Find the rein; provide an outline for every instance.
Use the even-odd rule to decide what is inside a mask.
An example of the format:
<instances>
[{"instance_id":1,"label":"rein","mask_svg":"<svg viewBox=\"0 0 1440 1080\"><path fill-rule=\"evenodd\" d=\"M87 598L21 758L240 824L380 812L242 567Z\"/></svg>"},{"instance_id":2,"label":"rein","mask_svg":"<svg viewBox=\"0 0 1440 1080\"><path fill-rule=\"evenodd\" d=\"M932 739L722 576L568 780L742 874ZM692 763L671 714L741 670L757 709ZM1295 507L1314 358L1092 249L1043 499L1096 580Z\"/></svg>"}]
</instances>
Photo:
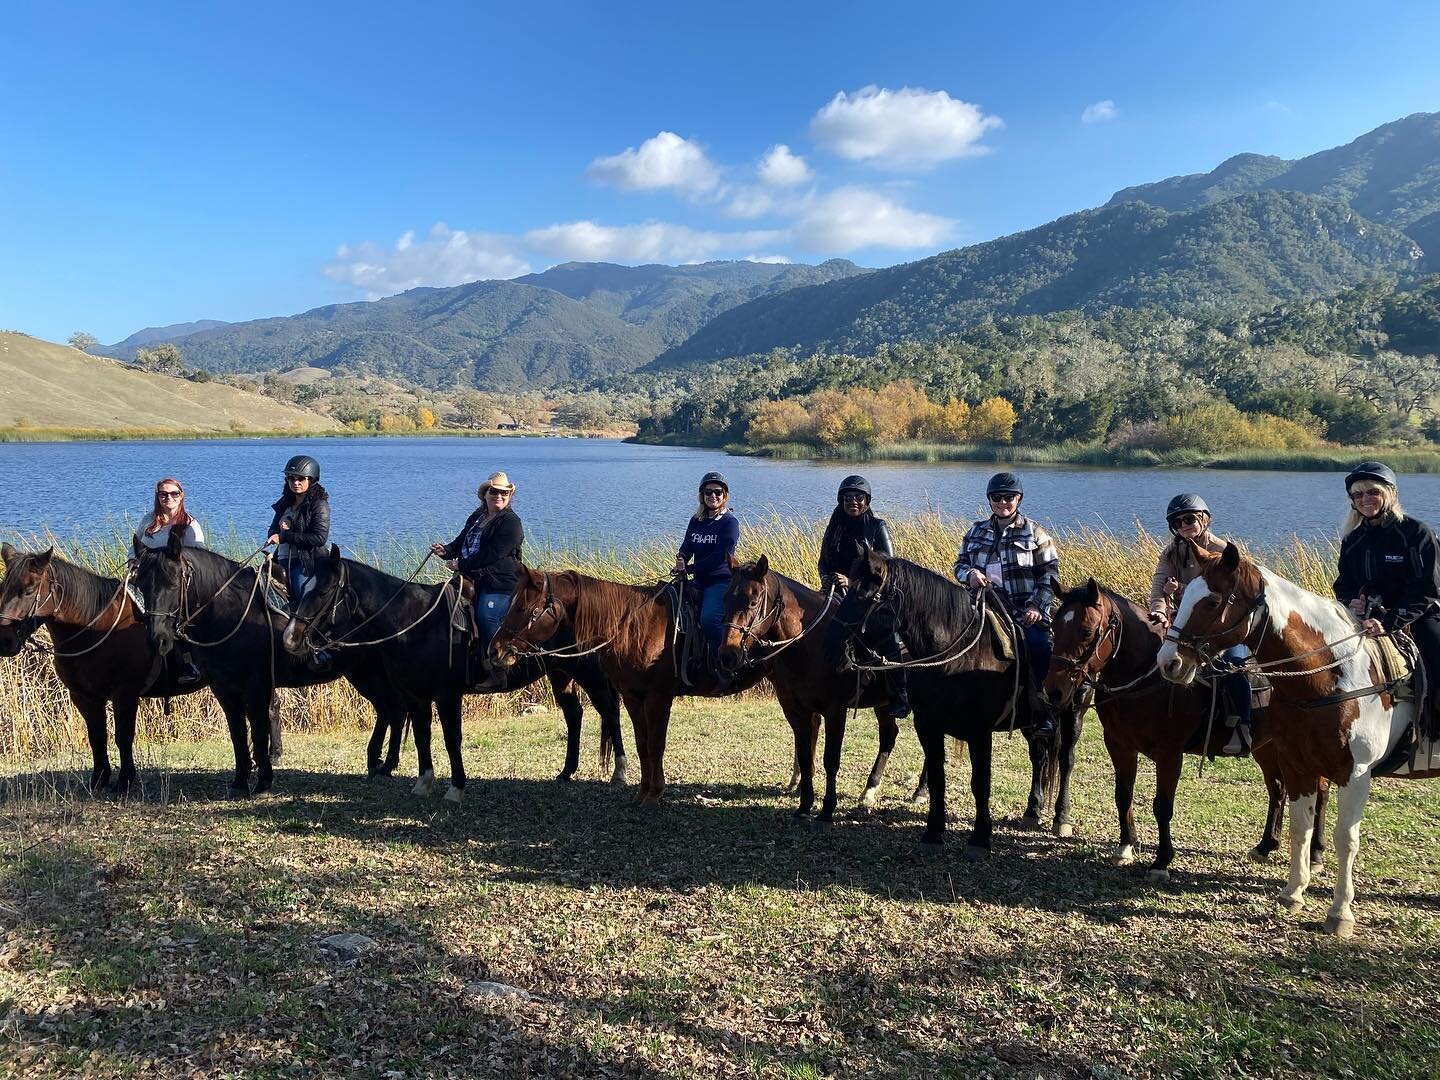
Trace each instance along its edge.
<instances>
[{"instance_id":1,"label":"rein","mask_svg":"<svg viewBox=\"0 0 1440 1080\"><path fill-rule=\"evenodd\" d=\"M990 589L988 585L980 594L971 620L975 627L975 632L963 648L954 651L963 634L939 652L928 657L906 661L889 661L880 656L880 664L863 664L852 660L851 668L858 671L885 671L914 668L926 668L946 666L970 652L982 639L986 624L987 599ZM886 606L893 606L891 598L885 595L892 590L892 583L888 579L886 585L872 597L864 615L858 624L840 622L849 631L852 640L863 633L870 618L875 612Z\"/></svg>"},{"instance_id":2,"label":"rein","mask_svg":"<svg viewBox=\"0 0 1440 1080\"><path fill-rule=\"evenodd\" d=\"M421 616L402 629L386 636L368 641L348 641L348 637L376 618L412 584L416 581L434 553L430 552L382 605L355 625L337 637L325 639L317 643L312 639L312 635L320 624L319 620L312 620L306 625L306 643L318 649L371 647L399 638L426 620L438 607L441 600L449 594L452 588L452 580L444 582L432 603ZM332 627L342 605L353 601L353 593L349 586L349 570L342 561L340 571L332 588L333 598L325 607L328 611L325 617Z\"/></svg>"},{"instance_id":3,"label":"rein","mask_svg":"<svg viewBox=\"0 0 1440 1080\"><path fill-rule=\"evenodd\" d=\"M531 612L524 626L512 633L510 643L518 654L538 659L555 657L563 659L583 657L599 651L611 644L619 635L627 621L674 586L674 579L667 579L641 603L623 615L611 635L592 647L580 649L580 643L555 649L542 649L520 636L528 632L545 614L554 612L560 607L555 600L550 572L542 572L545 584L545 601L543 606ZM564 621L561 615L556 614L557 628Z\"/></svg>"},{"instance_id":4,"label":"rein","mask_svg":"<svg viewBox=\"0 0 1440 1080\"><path fill-rule=\"evenodd\" d=\"M67 636L67 640L72 640L80 634L92 630L110 606L115 604L116 610L114 619L98 641L84 649L72 652L61 650L55 643L55 630L50 630L52 645L48 650L30 640L32 646L37 652L46 653L58 658L77 658L99 649L115 631L125 612L124 596L131 577L129 565L114 595L109 602L101 606L88 622ZM43 595L38 590L29 614L20 618L0 617L0 624L31 622L42 623L48 618L57 619L65 598L65 592L56 579L52 566L47 566L44 572L47 589ZM40 613L41 605L54 599L54 611L48 616Z\"/></svg>"},{"instance_id":5,"label":"rein","mask_svg":"<svg viewBox=\"0 0 1440 1080\"><path fill-rule=\"evenodd\" d=\"M745 642L749 637L759 646L773 649L764 659L770 660L808 635L821 623L832 606L836 590L836 583L832 579L827 590L824 606L808 626L802 626L801 632L793 637L779 641L762 637L762 632L753 628L776 616L776 627L778 627L778 614L783 611L783 596L779 595L780 588L777 583L777 595L775 604L767 608L761 616L746 626L732 621L724 624L725 628L735 630L741 634L742 642L740 650L742 667L751 664ZM769 598L769 574L767 574L765 600Z\"/></svg>"}]
</instances>

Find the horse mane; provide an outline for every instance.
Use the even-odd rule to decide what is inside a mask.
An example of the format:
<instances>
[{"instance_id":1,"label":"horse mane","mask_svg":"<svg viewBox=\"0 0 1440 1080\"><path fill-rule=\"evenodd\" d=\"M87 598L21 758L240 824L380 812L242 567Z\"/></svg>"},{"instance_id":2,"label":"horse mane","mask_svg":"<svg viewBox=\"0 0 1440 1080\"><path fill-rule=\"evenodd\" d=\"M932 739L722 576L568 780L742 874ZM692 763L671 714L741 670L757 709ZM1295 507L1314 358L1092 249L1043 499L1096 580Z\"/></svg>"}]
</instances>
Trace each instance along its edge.
<instances>
[{"instance_id":1,"label":"horse mane","mask_svg":"<svg viewBox=\"0 0 1440 1080\"><path fill-rule=\"evenodd\" d=\"M95 617L114 600L121 583L118 579L103 576L77 564L69 562L56 555L49 560L52 579L60 590L68 604L73 607L74 617L87 621ZM37 555L33 553L28 553L22 557L21 565L12 569L12 573L23 571Z\"/></svg>"},{"instance_id":2,"label":"horse mane","mask_svg":"<svg viewBox=\"0 0 1440 1080\"><path fill-rule=\"evenodd\" d=\"M923 566L898 557L888 559L889 577L888 588L892 591L894 608L899 619L911 618L916 620L930 637L935 648L946 648L973 620L975 606L967 589L951 582L939 574ZM936 630L944 631L945 640L940 640Z\"/></svg>"},{"instance_id":3,"label":"horse mane","mask_svg":"<svg viewBox=\"0 0 1440 1080\"><path fill-rule=\"evenodd\" d=\"M570 571L576 583L576 600L572 622L577 643L586 646L608 640L615 656L627 660L640 658L653 641L655 615L667 613L665 608L650 601L666 583L660 582L644 585L629 585Z\"/></svg>"}]
</instances>

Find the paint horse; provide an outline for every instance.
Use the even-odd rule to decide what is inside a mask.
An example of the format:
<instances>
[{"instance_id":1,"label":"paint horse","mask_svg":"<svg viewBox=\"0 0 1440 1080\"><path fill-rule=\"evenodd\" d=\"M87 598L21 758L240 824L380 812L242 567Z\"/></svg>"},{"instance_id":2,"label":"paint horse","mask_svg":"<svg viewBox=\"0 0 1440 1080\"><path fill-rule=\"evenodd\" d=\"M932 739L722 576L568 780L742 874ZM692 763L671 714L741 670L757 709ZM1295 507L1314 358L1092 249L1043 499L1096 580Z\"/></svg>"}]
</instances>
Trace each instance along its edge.
<instances>
[{"instance_id":1,"label":"paint horse","mask_svg":"<svg viewBox=\"0 0 1440 1080\"><path fill-rule=\"evenodd\" d=\"M1058 592L1060 604L1054 620L1054 650L1044 686L1047 699L1056 707L1070 707L1075 700L1093 696L1115 777L1115 799L1121 839L1110 861L1120 866L1132 864L1137 840L1133 806L1138 757L1143 754L1156 765L1156 790L1153 809L1159 835L1154 860L1147 873L1152 880L1166 880L1175 854L1170 828L1184 754L1219 754L1232 729L1213 722L1214 689L1197 685L1181 687L1162 679L1155 661L1163 638L1138 605L1104 588L1092 578L1079 588ZM1264 833L1249 858L1264 863L1279 846L1285 799L1273 743L1267 741L1253 751L1270 797ZM1310 867L1317 870L1323 861L1323 806L1327 788L1323 783L1318 791L1316 827L1310 850Z\"/></svg>"},{"instance_id":2,"label":"paint horse","mask_svg":"<svg viewBox=\"0 0 1440 1080\"><path fill-rule=\"evenodd\" d=\"M1417 706L1395 696L1396 685L1384 679L1376 656L1361 638L1351 612L1338 601L1313 594L1243 557L1232 543L1219 556L1196 550L1203 572L1187 586L1158 658L1162 674L1172 681L1186 686L1230 645L1246 644L1275 687L1259 739L1272 745L1290 803L1291 873L1279 896L1280 906L1292 914L1300 911L1310 878L1309 848L1316 817L1317 794L1322 779L1337 785L1335 896L1325 923L1325 932L1346 938L1354 934L1354 870L1360 826L1377 768L1405 752ZM1409 777L1440 776L1440 770L1411 770Z\"/></svg>"}]
</instances>

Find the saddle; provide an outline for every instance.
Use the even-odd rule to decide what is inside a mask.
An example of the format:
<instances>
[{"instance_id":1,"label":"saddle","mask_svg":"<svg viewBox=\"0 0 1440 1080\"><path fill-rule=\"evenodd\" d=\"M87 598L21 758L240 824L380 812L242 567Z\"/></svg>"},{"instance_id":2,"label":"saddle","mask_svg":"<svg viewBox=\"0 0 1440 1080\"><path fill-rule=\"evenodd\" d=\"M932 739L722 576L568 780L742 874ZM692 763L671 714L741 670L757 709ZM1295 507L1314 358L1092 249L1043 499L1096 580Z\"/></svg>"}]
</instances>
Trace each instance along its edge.
<instances>
[{"instance_id":1,"label":"saddle","mask_svg":"<svg viewBox=\"0 0 1440 1080\"><path fill-rule=\"evenodd\" d=\"M473 612L473 603L475 592L473 583L457 573L451 579L453 587L450 597L449 623L452 639L459 643L468 645L476 641L479 631Z\"/></svg>"},{"instance_id":2,"label":"saddle","mask_svg":"<svg viewBox=\"0 0 1440 1080\"><path fill-rule=\"evenodd\" d=\"M1391 686L1391 694L1397 701L1418 700L1423 697L1425 679L1414 643L1408 634L1391 634L1376 638L1363 638L1372 663L1380 670L1382 682ZM1417 672L1421 685L1417 688Z\"/></svg>"}]
</instances>

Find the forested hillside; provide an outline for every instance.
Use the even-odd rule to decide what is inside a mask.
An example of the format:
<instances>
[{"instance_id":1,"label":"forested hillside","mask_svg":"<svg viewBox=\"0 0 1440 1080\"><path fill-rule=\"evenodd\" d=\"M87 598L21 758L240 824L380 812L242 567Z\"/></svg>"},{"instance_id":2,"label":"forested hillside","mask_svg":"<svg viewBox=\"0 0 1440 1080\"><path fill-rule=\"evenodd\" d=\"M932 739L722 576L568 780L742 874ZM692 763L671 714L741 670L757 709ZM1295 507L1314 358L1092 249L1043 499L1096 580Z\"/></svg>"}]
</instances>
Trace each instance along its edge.
<instances>
[{"instance_id":1,"label":"forested hillside","mask_svg":"<svg viewBox=\"0 0 1440 1080\"><path fill-rule=\"evenodd\" d=\"M1234 314L1286 300L1321 296L1375 277L1411 273L1421 256L1417 244L1398 231L1368 222L1340 203L1308 195L1268 191L1243 195L1181 214L1134 202L1070 215L1036 229L825 286L794 290L742 305L713 320L687 342L658 359L658 365L717 359L792 347L864 352L903 340L935 340L992 316L1159 306L1186 315Z\"/></svg>"}]
</instances>

